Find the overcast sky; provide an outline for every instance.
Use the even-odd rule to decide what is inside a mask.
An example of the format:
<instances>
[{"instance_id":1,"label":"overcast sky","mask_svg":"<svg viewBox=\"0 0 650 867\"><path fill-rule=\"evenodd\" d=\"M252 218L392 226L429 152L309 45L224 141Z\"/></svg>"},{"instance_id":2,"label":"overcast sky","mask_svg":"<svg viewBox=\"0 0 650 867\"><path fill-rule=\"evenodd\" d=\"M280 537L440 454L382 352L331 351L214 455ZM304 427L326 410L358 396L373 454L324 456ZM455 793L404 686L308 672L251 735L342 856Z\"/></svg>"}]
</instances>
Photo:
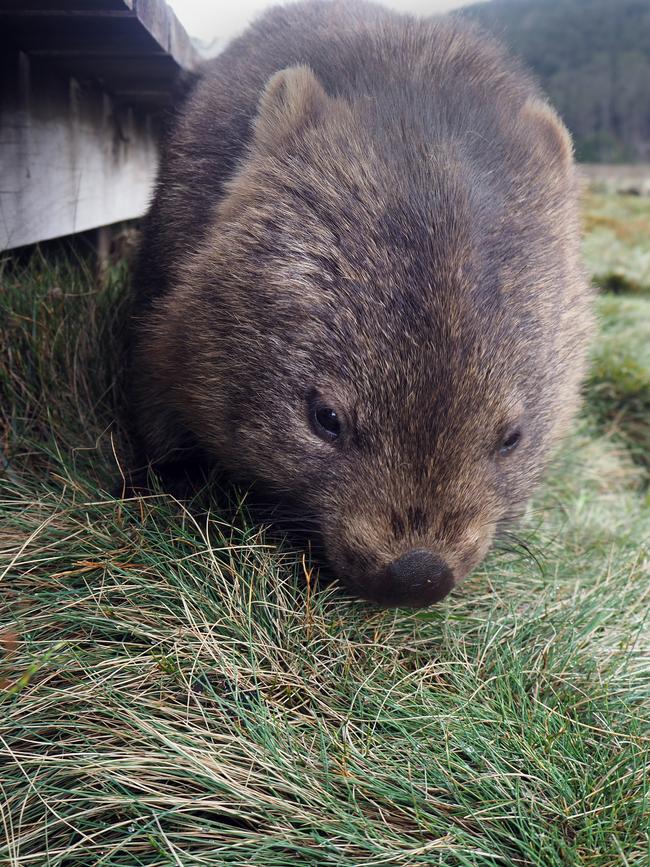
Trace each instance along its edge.
<instances>
[{"instance_id":1,"label":"overcast sky","mask_svg":"<svg viewBox=\"0 0 650 867\"><path fill-rule=\"evenodd\" d=\"M207 43L217 39L221 43L240 32L253 17L265 8L278 2L270 0L167 0L190 35L198 38ZM476 0L383 0L384 4L399 10L427 14L448 11Z\"/></svg>"}]
</instances>

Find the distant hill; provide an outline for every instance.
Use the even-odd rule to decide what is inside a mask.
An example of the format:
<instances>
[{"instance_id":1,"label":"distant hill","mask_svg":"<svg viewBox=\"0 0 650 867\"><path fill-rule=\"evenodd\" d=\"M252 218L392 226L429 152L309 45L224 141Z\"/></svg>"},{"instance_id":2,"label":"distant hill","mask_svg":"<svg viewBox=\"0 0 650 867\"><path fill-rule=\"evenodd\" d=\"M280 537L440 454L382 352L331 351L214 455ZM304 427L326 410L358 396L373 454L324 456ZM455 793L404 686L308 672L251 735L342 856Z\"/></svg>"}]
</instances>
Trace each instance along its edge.
<instances>
[{"instance_id":1,"label":"distant hill","mask_svg":"<svg viewBox=\"0 0 650 867\"><path fill-rule=\"evenodd\" d=\"M473 18L508 44L512 52L521 56L532 69L573 133L578 157L586 161L624 162L629 161L650 161L650 0L493 0L464 8L461 14Z\"/></svg>"}]
</instances>

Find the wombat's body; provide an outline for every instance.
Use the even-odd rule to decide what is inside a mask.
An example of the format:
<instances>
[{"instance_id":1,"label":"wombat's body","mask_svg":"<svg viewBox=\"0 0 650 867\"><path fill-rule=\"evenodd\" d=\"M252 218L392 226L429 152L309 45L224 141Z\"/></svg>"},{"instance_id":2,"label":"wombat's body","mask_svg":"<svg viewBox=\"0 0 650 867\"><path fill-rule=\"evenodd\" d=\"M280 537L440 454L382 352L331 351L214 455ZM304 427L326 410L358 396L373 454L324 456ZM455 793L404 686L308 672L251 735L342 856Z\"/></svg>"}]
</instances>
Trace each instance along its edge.
<instances>
[{"instance_id":1,"label":"wombat's body","mask_svg":"<svg viewBox=\"0 0 650 867\"><path fill-rule=\"evenodd\" d=\"M314 2L273 9L214 61L188 98L166 146L156 196L146 223L137 277L131 398L146 458L162 470L167 461L206 459L219 463L236 479L262 482L280 498L290 498L317 524L332 569L363 595L392 603L425 604L440 598L483 558L497 529L520 514L577 405L591 320L589 294L580 268L575 178L568 135L526 76L486 37L458 21L411 19L365 3Z\"/></svg>"}]
</instances>

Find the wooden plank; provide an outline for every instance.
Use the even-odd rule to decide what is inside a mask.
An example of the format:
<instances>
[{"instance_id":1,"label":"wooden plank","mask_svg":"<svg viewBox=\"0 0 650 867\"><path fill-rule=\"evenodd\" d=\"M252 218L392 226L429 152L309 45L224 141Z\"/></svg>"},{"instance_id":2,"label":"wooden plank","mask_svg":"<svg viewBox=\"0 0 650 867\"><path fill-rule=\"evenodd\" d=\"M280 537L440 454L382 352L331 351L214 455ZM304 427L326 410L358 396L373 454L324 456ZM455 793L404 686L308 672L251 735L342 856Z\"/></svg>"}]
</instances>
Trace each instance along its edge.
<instances>
[{"instance_id":1,"label":"wooden plank","mask_svg":"<svg viewBox=\"0 0 650 867\"><path fill-rule=\"evenodd\" d=\"M171 9L163 0L134 0L134 8L138 19L158 43L174 58L181 68L188 70L195 69L200 61L199 57L186 32L182 27Z\"/></svg>"},{"instance_id":2,"label":"wooden plank","mask_svg":"<svg viewBox=\"0 0 650 867\"><path fill-rule=\"evenodd\" d=\"M0 249L7 249L135 218L146 210L156 172L158 119L168 105L180 70L194 70L200 63L199 55L165 0L0 0Z\"/></svg>"},{"instance_id":3,"label":"wooden plank","mask_svg":"<svg viewBox=\"0 0 650 867\"><path fill-rule=\"evenodd\" d=\"M4 25L13 19L42 21L47 18L62 18L70 20L121 18L133 19L134 15L133 10L95 9L91 10L85 9L78 10L62 9L6 9L0 8L0 20Z\"/></svg>"},{"instance_id":4,"label":"wooden plank","mask_svg":"<svg viewBox=\"0 0 650 867\"><path fill-rule=\"evenodd\" d=\"M127 107L120 107L105 93L52 74L52 69L20 53L2 58L2 97L0 101L0 140L2 147L0 166L0 249L7 249L137 217L146 211L157 166L157 134L152 119Z\"/></svg>"},{"instance_id":5,"label":"wooden plank","mask_svg":"<svg viewBox=\"0 0 650 867\"><path fill-rule=\"evenodd\" d=\"M41 11L46 13L63 11L67 12L82 11L93 13L105 10L133 10L133 0L0 0L0 9L15 12L22 12Z\"/></svg>"},{"instance_id":6,"label":"wooden plank","mask_svg":"<svg viewBox=\"0 0 650 867\"><path fill-rule=\"evenodd\" d=\"M120 102L128 101L130 93L146 93L155 94L150 107L169 105L175 82L178 76L178 67L169 56L134 57L124 58L109 56L89 55L84 57L78 56L74 57L75 79L81 83L100 87ZM62 74L69 73L70 57L49 55L46 59L51 68ZM138 105L143 101L138 98Z\"/></svg>"},{"instance_id":7,"label":"wooden plank","mask_svg":"<svg viewBox=\"0 0 650 867\"><path fill-rule=\"evenodd\" d=\"M10 45L16 50L29 52L49 49L62 51L114 49L116 53L137 51L143 54L161 52L165 53L182 69L195 69L200 62L200 58L187 34L165 0L55 0L51 4L44 0L0 0L0 45Z\"/></svg>"},{"instance_id":8,"label":"wooden plank","mask_svg":"<svg viewBox=\"0 0 650 867\"><path fill-rule=\"evenodd\" d=\"M133 18L133 12L127 16L91 17L86 15L70 17L57 15L32 17L11 15L0 18L2 29L2 41L17 50L32 53L49 51L62 53L67 52L71 57L76 53L111 53L115 55L131 55L168 54L167 50L153 38L151 34Z\"/></svg>"}]
</instances>

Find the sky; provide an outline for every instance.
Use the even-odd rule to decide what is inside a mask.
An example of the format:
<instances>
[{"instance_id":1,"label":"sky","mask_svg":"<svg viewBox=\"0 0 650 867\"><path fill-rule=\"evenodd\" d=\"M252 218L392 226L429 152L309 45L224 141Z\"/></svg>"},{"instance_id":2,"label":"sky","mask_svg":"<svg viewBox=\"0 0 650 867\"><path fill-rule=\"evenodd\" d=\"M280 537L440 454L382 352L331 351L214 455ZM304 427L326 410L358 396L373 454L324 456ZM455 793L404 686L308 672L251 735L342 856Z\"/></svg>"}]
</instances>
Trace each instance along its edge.
<instances>
[{"instance_id":1,"label":"sky","mask_svg":"<svg viewBox=\"0 0 650 867\"><path fill-rule=\"evenodd\" d=\"M277 4L278 0L167 0L188 33L206 43L217 41L221 45L240 32L248 22L266 7ZM383 0L384 5L400 10L424 14L443 12L465 5L475 0Z\"/></svg>"}]
</instances>

